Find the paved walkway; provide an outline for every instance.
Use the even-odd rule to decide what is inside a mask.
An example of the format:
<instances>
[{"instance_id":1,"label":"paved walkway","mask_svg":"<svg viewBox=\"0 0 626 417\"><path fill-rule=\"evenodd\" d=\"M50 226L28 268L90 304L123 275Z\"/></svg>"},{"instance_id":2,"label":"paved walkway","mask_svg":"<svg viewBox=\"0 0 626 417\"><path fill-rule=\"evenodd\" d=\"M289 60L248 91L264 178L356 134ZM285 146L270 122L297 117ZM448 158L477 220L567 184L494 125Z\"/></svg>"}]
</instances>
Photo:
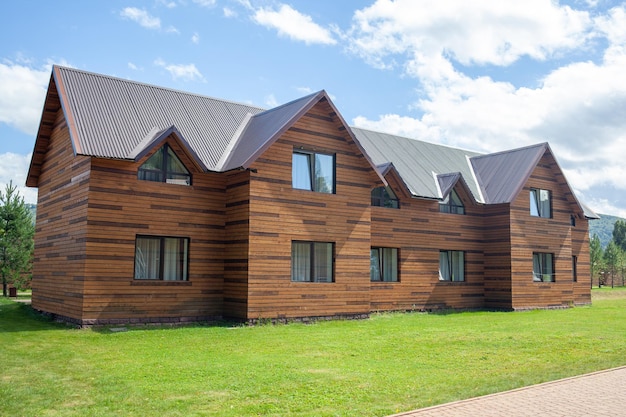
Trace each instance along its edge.
<instances>
[{"instance_id":1,"label":"paved walkway","mask_svg":"<svg viewBox=\"0 0 626 417\"><path fill-rule=\"evenodd\" d=\"M596 417L613 417L626 416L626 366L531 386L518 389L426 408L394 415L393 417L497 417L503 416L512 417L532 416L553 417L591 416Z\"/></svg>"}]
</instances>

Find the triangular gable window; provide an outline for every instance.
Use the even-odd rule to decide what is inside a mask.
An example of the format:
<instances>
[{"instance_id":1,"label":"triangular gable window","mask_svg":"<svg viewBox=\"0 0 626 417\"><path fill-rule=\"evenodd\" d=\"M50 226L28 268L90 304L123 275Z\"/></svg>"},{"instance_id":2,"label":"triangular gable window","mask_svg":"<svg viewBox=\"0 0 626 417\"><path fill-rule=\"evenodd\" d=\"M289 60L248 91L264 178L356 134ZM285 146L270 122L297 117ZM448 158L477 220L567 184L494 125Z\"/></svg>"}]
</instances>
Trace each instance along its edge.
<instances>
[{"instance_id":1,"label":"triangular gable window","mask_svg":"<svg viewBox=\"0 0 626 417\"><path fill-rule=\"evenodd\" d=\"M138 171L138 179L157 182L163 182L182 185L191 185L191 175L184 165L174 152L169 145L165 144L140 167Z\"/></svg>"},{"instance_id":2,"label":"triangular gable window","mask_svg":"<svg viewBox=\"0 0 626 417\"><path fill-rule=\"evenodd\" d=\"M380 187L374 188L371 192L371 205L374 206L393 208L399 208L399 203L398 199L393 191L390 187L386 186L387 187Z\"/></svg>"},{"instance_id":3,"label":"triangular gable window","mask_svg":"<svg viewBox=\"0 0 626 417\"><path fill-rule=\"evenodd\" d=\"M465 214L464 207L463 203L458 194L455 190L451 190L447 197L440 203L440 212L446 213L461 214Z\"/></svg>"}]
</instances>

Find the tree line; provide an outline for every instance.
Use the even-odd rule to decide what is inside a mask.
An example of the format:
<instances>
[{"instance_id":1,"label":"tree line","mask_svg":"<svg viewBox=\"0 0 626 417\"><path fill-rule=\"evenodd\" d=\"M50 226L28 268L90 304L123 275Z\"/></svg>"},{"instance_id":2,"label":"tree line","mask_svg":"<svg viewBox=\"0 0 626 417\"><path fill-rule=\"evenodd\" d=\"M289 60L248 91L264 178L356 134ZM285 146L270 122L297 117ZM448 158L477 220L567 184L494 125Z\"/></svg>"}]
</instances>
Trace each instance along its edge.
<instances>
[{"instance_id":1,"label":"tree line","mask_svg":"<svg viewBox=\"0 0 626 417\"><path fill-rule=\"evenodd\" d=\"M29 288L32 275L32 267L34 248L34 236L35 228L30 208L25 204L24 199L20 196L16 186L11 181L6 186L4 191L0 190L0 275L2 283L2 293L4 297L8 296L9 285L19 289Z\"/></svg>"},{"instance_id":2,"label":"tree line","mask_svg":"<svg viewBox=\"0 0 626 417\"><path fill-rule=\"evenodd\" d=\"M620 219L615 222L612 235L612 239L605 248L602 247L600 239L595 233L590 240L590 259L591 265L592 285L596 284L599 286L625 286L626 258L626 221Z\"/></svg>"}]
</instances>

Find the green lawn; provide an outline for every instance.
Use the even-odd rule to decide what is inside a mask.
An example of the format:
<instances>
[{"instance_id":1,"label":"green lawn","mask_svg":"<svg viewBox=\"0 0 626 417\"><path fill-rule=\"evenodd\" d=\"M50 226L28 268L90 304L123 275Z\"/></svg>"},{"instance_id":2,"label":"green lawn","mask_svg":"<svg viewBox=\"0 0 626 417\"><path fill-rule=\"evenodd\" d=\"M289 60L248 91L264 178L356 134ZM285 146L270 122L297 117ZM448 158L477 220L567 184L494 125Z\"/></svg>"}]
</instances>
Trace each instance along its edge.
<instances>
[{"instance_id":1,"label":"green lawn","mask_svg":"<svg viewBox=\"0 0 626 417\"><path fill-rule=\"evenodd\" d=\"M39 318L29 307L0 298L0 416L380 416L626 364L626 289L604 289L594 291L594 306L561 310L496 313L492 312L472 312L445 314L382 314L363 321L341 321L256 327L198 326L175 328L131 328L124 332L73 329Z\"/></svg>"}]
</instances>

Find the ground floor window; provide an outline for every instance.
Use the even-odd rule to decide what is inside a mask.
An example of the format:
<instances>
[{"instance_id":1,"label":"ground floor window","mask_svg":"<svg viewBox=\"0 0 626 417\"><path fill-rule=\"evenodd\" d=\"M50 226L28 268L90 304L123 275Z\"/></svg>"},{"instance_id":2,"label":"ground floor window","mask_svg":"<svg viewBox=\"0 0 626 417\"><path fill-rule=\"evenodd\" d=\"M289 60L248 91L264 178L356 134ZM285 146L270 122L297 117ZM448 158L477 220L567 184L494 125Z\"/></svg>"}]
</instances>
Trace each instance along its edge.
<instances>
[{"instance_id":1,"label":"ground floor window","mask_svg":"<svg viewBox=\"0 0 626 417\"><path fill-rule=\"evenodd\" d=\"M460 251L440 250L440 256L439 279L442 281L456 281L458 282L465 281L465 271L464 252Z\"/></svg>"},{"instance_id":2,"label":"ground floor window","mask_svg":"<svg viewBox=\"0 0 626 417\"><path fill-rule=\"evenodd\" d=\"M333 272L334 244L327 242L316 242L292 241L291 276L291 280L295 282L334 282Z\"/></svg>"},{"instance_id":3,"label":"ground floor window","mask_svg":"<svg viewBox=\"0 0 626 417\"><path fill-rule=\"evenodd\" d=\"M555 282L554 265L554 259L553 254L549 253L544 253L535 252L533 255L533 282Z\"/></svg>"},{"instance_id":4,"label":"ground floor window","mask_svg":"<svg viewBox=\"0 0 626 417\"><path fill-rule=\"evenodd\" d=\"M389 248L375 247L371 248L370 261L370 276L372 282L398 282L398 248Z\"/></svg>"},{"instance_id":5,"label":"ground floor window","mask_svg":"<svg viewBox=\"0 0 626 417\"><path fill-rule=\"evenodd\" d=\"M137 236L135 248L135 279L177 281L186 281L188 278L188 258L189 238L166 237L150 236Z\"/></svg>"},{"instance_id":6,"label":"ground floor window","mask_svg":"<svg viewBox=\"0 0 626 417\"><path fill-rule=\"evenodd\" d=\"M573 282L577 282L577 256L572 256L572 276Z\"/></svg>"}]
</instances>

